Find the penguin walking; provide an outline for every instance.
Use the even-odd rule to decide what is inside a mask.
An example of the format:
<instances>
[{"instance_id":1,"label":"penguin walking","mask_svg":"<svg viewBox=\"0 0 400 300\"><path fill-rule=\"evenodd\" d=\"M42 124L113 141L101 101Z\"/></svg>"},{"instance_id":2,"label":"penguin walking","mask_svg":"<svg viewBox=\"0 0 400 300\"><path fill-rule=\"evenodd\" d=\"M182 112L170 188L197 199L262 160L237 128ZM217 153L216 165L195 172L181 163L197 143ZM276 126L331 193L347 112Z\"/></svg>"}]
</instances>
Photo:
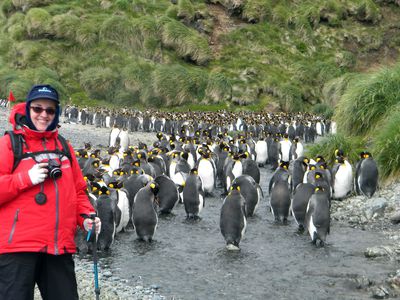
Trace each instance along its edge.
<instances>
[{"instance_id":1,"label":"penguin walking","mask_svg":"<svg viewBox=\"0 0 400 300\"><path fill-rule=\"evenodd\" d=\"M276 222L283 222L283 224L286 224L289 213L290 205L291 205L289 185L288 178L289 174L287 173L283 175L280 179L274 181L273 185L271 189L270 200L270 208Z\"/></svg>"},{"instance_id":2,"label":"penguin walking","mask_svg":"<svg viewBox=\"0 0 400 300\"><path fill-rule=\"evenodd\" d=\"M229 194L225 198L222 205L220 215L220 229L226 243L226 248L229 250L240 250L239 246L240 242L244 235L246 228L247 223L246 220L245 202L244 198L240 192L240 186L235 184L231 186Z\"/></svg>"},{"instance_id":3,"label":"penguin walking","mask_svg":"<svg viewBox=\"0 0 400 300\"><path fill-rule=\"evenodd\" d=\"M198 171L198 175L199 175L201 179L203 184L203 188L206 195L212 195L213 192L216 186L217 174L216 166L214 162L211 157L211 150L205 147L203 147L203 149L199 151L201 155L201 157L196 164L196 167Z\"/></svg>"},{"instance_id":4,"label":"penguin walking","mask_svg":"<svg viewBox=\"0 0 400 300\"><path fill-rule=\"evenodd\" d=\"M301 156L296 159L290 162L289 169L291 184L291 189L292 193L294 193L296 188L299 184L303 182L305 172L306 172L308 165L309 161L308 158L304 157L305 156Z\"/></svg>"},{"instance_id":5,"label":"penguin walking","mask_svg":"<svg viewBox=\"0 0 400 300\"><path fill-rule=\"evenodd\" d=\"M259 185L260 181L260 178L261 176L259 167L255 160L251 159L248 152L244 153L244 158L242 161L243 170L243 174L244 174L251 176Z\"/></svg>"},{"instance_id":6,"label":"penguin walking","mask_svg":"<svg viewBox=\"0 0 400 300\"><path fill-rule=\"evenodd\" d=\"M111 130L109 137L109 147L118 147L120 144L120 140L119 136L121 131L119 128L115 127Z\"/></svg>"},{"instance_id":7,"label":"penguin walking","mask_svg":"<svg viewBox=\"0 0 400 300\"><path fill-rule=\"evenodd\" d=\"M119 152L122 153L128 150L129 144L130 144L130 140L127 128L123 128L120 132L119 134L119 138L120 144L119 142L120 149L119 147Z\"/></svg>"},{"instance_id":8,"label":"penguin walking","mask_svg":"<svg viewBox=\"0 0 400 300\"><path fill-rule=\"evenodd\" d=\"M232 185L239 186L240 188L240 192L245 199L246 217L250 217L254 215L263 196L262 190L260 186L251 176L244 174L234 179Z\"/></svg>"},{"instance_id":9,"label":"penguin walking","mask_svg":"<svg viewBox=\"0 0 400 300\"><path fill-rule=\"evenodd\" d=\"M164 175L158 175L154 180L158 185L159 190L158 193L158 200L159 212L163 214L170 214L173 209L179 200L179 195L178 190L175 184L168 176Z\"/></svg>"},{"instance_id":10,"label":"penguin walking","mask_svg":"<svg viewBox=\"0 0 400 300\"><path fill-rule=\"evenodd\" d=\"M256 143L255 147L256 157L256 163L257 163L259 167L263 167L267 162L268 158L268 148L266 140L264 138L260 138Z\"/></svg>"},{"instance_id":11,"label":"penguin walking","mask_svg":"<svg viewBox=\"0 0 400 300\"><path fill-rule=\"evenodd\" d=\"M294 219L298 226L298 231L302 233L305 228L305 219L308 203L315 190L315 186L309 183L300 183L295 190L294 193L291 205L291 209Z\"/></svg>"},{"instance_id":12,"label":"penguin walking","mask_svg":"<svg viewBox=\"0 0 400 300\"><path fill-rule=\"evenodd\" d=\"M199 215L205 205L204 196L205 198L205 193L203 187L203 183L201 177L200 177L196 168L193 168L190 172L189 176L187 178L183 188L182 194L183 202L187 216L187 219L193 219L195 220L199 219Z\"/></svg>"},{"instance_id":13,"label":"penguin walking","mask_svg":"<svg viewBox=\"0 0 400 300\"><path fill-rule=\"evenodd\" d=\"M374 195L378 185L378 178L379 174L376 162L372 157L371 153L362 151L360 155L361 159L357 162L355 175L354 182L354 186L357 196L362 194L370 198Z\"/></svg>"},{"instance_id":14,"label":"penguin walking","mask_svg":"<svg viewBox=\"0 0 400 300\"><path fill-rule=\"evenodd\" d=\"M158 218L157 213L155 208L156 200L156 196L158 192L158 186L153 180L144 187L139 190L135 197L134 202L132 213L132 217L136 232L139 239L146 242L151 242L155 233L158 222Z\"/></svg>"},{"instance_id":15,"label":"penguin walking","mask_svg":"<svg viewBox=\"0 0 400 300\"><path fill-rule=\"evenodd\" d=\"M284 135L283 139L278 143L280 144L279 151L280 161L289 162L290 160L290 151L292 144L289 139L288 136L288 134L284 134Z\"/></svg>"},{"instance_id":16,"label":"penguin walking","mask_svg":"<svg viewBox=\"0 0 400 300\"><path fill-rule=\"evenodd\" d=\"M336 157L335 163L332 169L333 191L333 198L339 200L343 199L351 193L353 182L352 165L342 156Z\"/></svg>"},{"instance_id":17,"label":"penguin walking","mask_svg":"<svg viewBox=\"0 0 400 300\"><path fill-rule=\"evenodd\" d=\"M108 251L113 243L115 238L116 230L116 203L115 198L111 197L109 189L105 186L101 186L99 193L99 196L96 201L97 216L102 220L101 230L98 236L98 249Z\"/></svg>"},{"instance_id":18,"label":"penguin walking","mask_svg":"<svg viewBox=\"0 0 400 300\"><path fill-rule=\"evenodd\" d=\"M269 194L271 194L272 186L273 188L274 183L280 180L284 180L287 181L289 177L289 170L288 172L289 163L287 162L281 162L279 166L275 171L273 175L270 180L269 185Z\"/></svg>"},{"instance_id":19,"label":"penguin walking","mask_svg":"<svg viewBox=\"0 0 400 300\"><path fill-rule=\"evenodd\" d=\"M123 232L125 232L126 228L127 227L130 220L130 210L129 201L128 190L124 189L119 186L112 195L114 194L115 200L117 205L116 208L116 233Z\"/></svg>"},{"instance_id":20,"label":"penguin walking","mask_svg":"<svg viewBox=\"0 0 400 300\"><path fill-rule=\"evenodd\" d=\"M330 207L329 200L325 191L323 187L316 186L314 193L310 198L307 208L306 213L306 226L309 233L312 241L317 247L321 247L325 245L326 240L326 236L330 233Z\"/></svg>"}]
</instances>

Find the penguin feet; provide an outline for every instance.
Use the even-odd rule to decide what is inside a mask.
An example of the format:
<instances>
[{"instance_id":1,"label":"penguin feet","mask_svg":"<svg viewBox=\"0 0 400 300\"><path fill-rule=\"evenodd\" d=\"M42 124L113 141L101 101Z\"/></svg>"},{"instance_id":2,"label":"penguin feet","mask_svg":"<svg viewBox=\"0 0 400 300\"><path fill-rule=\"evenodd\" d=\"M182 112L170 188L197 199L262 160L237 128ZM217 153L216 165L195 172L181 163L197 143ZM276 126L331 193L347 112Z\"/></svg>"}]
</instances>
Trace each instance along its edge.
<instances>
[{"instance_id":1,"label":"penguin feet","mask_svg":"<svg viewBox=\"0 0 400 300\"><path fill-rule=\"evenodd\" d=\"M318 237L315 241L315 244L317 248L319 248L324 247L325 243L320 239Z\"/></svg>"},{"instance_id":2,"label":"penguin feet","mask_svg":"<svg viewBox=\"0 0 400 300\"><path fill-rule=\"evenodd\" d=\"M230 243L226 245L226 249L229 251L240 251L240 250L239 246L237 246L233 244Z\"/></svg>"},{"instance_id":3,"label":"penguin feet","mask_svg":"<svg viewBox=\"0 0 400 300\"><path fill-rule=\"evenodd\" d=\"M297 232L299 234L303 234L305 230L304 226L300 224L298 227Z\"/></svg>"}]
</instances>

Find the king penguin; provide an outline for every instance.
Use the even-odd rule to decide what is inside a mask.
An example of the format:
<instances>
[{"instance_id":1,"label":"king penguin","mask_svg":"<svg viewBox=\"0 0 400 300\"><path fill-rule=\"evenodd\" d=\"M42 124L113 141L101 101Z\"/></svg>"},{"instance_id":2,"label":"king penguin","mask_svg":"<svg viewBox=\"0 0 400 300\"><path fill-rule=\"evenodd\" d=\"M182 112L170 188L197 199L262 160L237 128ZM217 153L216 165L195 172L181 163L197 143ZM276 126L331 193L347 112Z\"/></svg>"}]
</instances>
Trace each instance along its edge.
<instances>
[{"instance_id":1,"label":"king penguin","mask_svg":"<svg viewBox=\"0 0 400 300\"><path fill-rule=\"evenodd\" d=\"M314 194L315 186L309 183L300 183L295 190L292 201L291 208L292 214L296 223L297 223L299 232L304 232L305 226L305 218L308 204L310 197Z\"/></svg>"},{"instance_id":2,"label":"king penguin","mask_svg":"<svg viewBox=\"0 0 400 300\"><path fill-rule=\"evenodd\" d=\"M206 147L202 147L198 150L201 156L197 162L196 167L198 171L198 174L202 180L203 184L203 188L206 195L212 195L213 192L216 186L217 174L216 164L214 162L211 157L211 150Z\"/></svg>"},{"instance_id":3,"label":"king penguin","mask_svg":"<svg viewBox=\"0 0 400 300\"><path fill-rule=\"evenodd\" d=\"M138 239L147 242L151 242L155 233L158 222L158 218L157 213L155 208L156 200L156 196L158 192L158 186L153 180L144 187L139 190L134 199L134 203L132 213L132 217Z\"/></svg>"},{"instance_id":4,"label":"king penguin","mask_svg":"<svg viewBox=\"0 0 400 300\"><path fill-rule=\"evenodd\" d=\"M158 200L159 212L162 214L170 214L173 209L179 200L179 195L178 190L175 184L168 176L164 175L158 175L154 180L158 185Z\"/></svg>"},{"instance_id":5,"label":"king penguin","mask_svg":"<svg viewBox=\"0 0 400 300\"><path fill-rule=\"evenodd\" d=\"M353 182L352 165L342 156L338 156L335 161L335 163L332 169L333 193L332 198L340 200L346 197L351 193Z\"/></svg>"},{"instance_id":6,"label":"king penguin","mask_svg":"<svg viewBox=\"0 0 400 300\"><path fill-rule=\"evenodd\" d=\"M289 178L289 174L287 171L286 173L282 173L280 177L275 179L271 188L270 197L270 208L276 222L282 222L286 225L290 207L291 202L290 198L289 181L288 183Z\"/></svg>"},{"instance_id":7,"label":"king penguin","mask_svg":"<svg viewBox=\"0 0 400 300\"><path fill-rule=\"evenodd\" d=\"M183 188L182 196L185 209L187 215L187 219L192 219L196 220L199 219L199 215L205 205L203 183L201 178L198 174L197 168L193 168L190 172L189 176L187 178Z\"/></svg>"},{"instance_id":8,"label":"king penguin","mask_svg":"<svg viewBox=\"0 0 400 300\"><path fill-rule=\"evenodd\" d=\"M306 213L306 226L309 233L312 241L317 247L324 246L326 240L326 236L330 233L330 207L329 200L326 193L323 188L319 186L315 188L314 194L310 198L307 208Z\"/></svg>"},{"instance_id":9,"label":"king penguin","mask_svg":"<svg viewBox=\"0 0 400 300\"><path fill-rule=\"evenodd\" d=\"M268 157L268 147L265 138L260 138L256 143L255 147L256 157L256 161L258 165L258 166L262 167L267 163Z\"/></svg>"},{"instance_id":10,"label":"king penguin","mask_svg":"<svg viewBox=\"0 0 400 300\"><path fill-rule=\"evenodd\" d=\"M251 176L244 174L234 179L232 185L240 187L240 192L245 200L246 213L246 217L252 217L256 211L259 204L263 196L262 190L260 186Z\"/></svg>"},{"instance_id":11,"label":"king penguin","mask_svg":"<svg viewBox=\"0 0 400 300\"><path fill-rule=\"evenodd\" d=\"M376 162L372 157L371 153L363 151L360 155L360 159L357 163L356 167L356 171L354 181L355 190L358 196L362 194L370 198L374 195L378 185L378 178L379 174Z\"/></svg>"},{"instance_id":12,"label":"king penguin","mask_svg":"<svg viewBox=\"0 0 400 300\"><path fill-rule=\"evenodd\" d=\"M226 243L226 248L229 250L240 250L239 244L244 235L246 228L247 223L246 221L245 202L244 198L240 192L240 187L237 185L231 185L229 194L225 198L222 205L220 215L220 229Z\"/></svg>"}]
</instances>

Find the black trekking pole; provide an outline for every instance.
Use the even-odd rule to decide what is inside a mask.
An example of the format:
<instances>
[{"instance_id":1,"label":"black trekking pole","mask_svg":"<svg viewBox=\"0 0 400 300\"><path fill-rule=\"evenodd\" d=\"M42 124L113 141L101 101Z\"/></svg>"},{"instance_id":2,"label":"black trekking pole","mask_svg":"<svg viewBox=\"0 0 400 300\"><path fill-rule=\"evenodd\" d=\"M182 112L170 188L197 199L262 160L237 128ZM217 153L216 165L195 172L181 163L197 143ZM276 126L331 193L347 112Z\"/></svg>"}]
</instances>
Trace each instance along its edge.
<instances>
[{"instance_id":1,"label":"black trekking pole","mask_svg":"<svg viewBox=\"0 0 400 300\"><path fill-rule=\"evenodd\" d=\"M93 241L93 247L92 251L93 259L93 266L94 278L95 288L96 300L99 300L100 296L100 291L98 279L98 267L97 248L97 239L95 227L95 220L96 214L91 214L90 217L93 221L92 229L88 231L87 240L88 242L90 239L90 235L91 237L92 232L94 232Z\"/></svg>"}]
</instances>

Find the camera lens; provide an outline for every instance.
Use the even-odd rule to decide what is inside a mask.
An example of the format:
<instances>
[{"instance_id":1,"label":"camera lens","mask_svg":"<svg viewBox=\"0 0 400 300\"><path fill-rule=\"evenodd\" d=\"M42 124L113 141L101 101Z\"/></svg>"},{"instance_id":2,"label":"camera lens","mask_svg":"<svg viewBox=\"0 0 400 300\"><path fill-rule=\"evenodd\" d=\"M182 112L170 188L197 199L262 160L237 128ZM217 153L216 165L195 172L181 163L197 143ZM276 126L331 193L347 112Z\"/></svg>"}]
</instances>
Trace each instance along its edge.
<instances>
[{"instance_id":1,"label":"camera lens","mask_svg":"<svg viewBox=\"0 0 400 300\"><path fill-rule=\"evenodd\" d=\"M50 178L55 179L57 179L61 177L62 175L62 170L60 169L60 165L56 160L52 159L51 158L48 162L48 164L47 168L49 172L48 174Z\"/></svg>"}]
</instances>

